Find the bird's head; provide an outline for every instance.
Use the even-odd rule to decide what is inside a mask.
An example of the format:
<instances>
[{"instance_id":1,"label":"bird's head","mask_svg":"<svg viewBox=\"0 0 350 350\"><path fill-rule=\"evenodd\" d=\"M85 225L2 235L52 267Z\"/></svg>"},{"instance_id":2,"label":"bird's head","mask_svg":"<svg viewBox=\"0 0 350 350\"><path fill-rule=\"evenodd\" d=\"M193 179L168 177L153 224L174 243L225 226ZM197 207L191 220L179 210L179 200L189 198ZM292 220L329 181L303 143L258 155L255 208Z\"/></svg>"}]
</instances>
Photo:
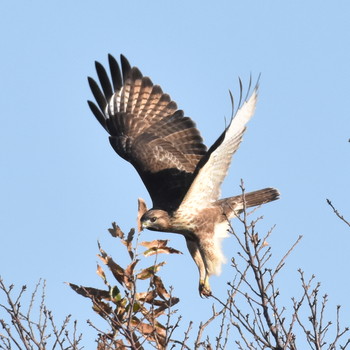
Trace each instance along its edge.
<instances>
[{"instance_id":1,"label":"bird's head","mask_svg":"<svg viewBox=\"0 0 350 350\"><path fill-rule=\"evenodd\" d=\"M169 229L170 223L170 219L169 215L166 211L157 209L151 209L146 212L146 213L142 215L141 220L141 225L142 229L146 229L157 231L166 231Z\"/></svg>"}]
</instances>

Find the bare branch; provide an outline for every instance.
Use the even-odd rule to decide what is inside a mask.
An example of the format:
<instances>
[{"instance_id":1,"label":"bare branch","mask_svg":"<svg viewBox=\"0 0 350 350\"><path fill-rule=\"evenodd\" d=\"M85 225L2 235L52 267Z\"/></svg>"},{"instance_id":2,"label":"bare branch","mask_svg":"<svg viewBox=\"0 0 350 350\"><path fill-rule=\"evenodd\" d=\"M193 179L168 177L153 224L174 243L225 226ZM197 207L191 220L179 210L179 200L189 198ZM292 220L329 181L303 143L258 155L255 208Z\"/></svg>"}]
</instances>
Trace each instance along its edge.
<instances>
[{"instance_id":1,"label":"bare branch","mask_svg":"<svg viewBox=\"0 0 350 350\"><path fill-rule=\"evenodd\" d=\"M45 304L45 281L39 281L36 286L31 296L27 311L22 311L22 300L27 287L23 286L18 293L17 296L13 296L14 288L13 284L7 288L0 277L0 290L5 297L7 303L1 303L0 306L5 312L3 317L8 317L9 321L0 318L0 322L5 334L0 333L0 350L21 349L31 350L34 349L48 349L49 347L53 350L57 348L63 350L77 350L81 349L80 344L82 338L81 334L77 336L76 322L74 322L73 333L68 330L70 323L70 316L67 316L60 327L57 327L53 319L52 313L48 310ZM39 286L42 290L41 295L41 300L37 311L36 309L36 302ZM38 313L38 319L34 320L33 312Z\"/></svg>"},{"instance_id":2,"label":"bare branch","mask_svg":"<svg viewBox=\"0 0 350 350\"><path fill-rule=\"evenodd\" d=\"M336 210L332 203L329 199L326 199L327 203L330 205L334 212L337 216L340 219L344 222L350 227L350 222L345 219L338 211L337 208Z\"/></svg>"}]
</instances>

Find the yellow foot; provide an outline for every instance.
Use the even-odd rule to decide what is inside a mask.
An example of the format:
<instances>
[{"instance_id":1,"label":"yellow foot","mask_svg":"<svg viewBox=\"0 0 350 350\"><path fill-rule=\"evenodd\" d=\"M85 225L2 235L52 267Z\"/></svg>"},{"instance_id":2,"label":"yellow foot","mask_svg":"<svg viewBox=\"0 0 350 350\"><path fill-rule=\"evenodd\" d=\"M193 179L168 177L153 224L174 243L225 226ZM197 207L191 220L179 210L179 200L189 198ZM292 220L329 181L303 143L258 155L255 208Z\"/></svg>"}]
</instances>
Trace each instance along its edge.
<instances>
[{"instance_id":1,"label":"yellow foot","mask_svg":"<svg viewBox=\"0 0 350 350\"><path fill-rule=\"evenodd\" d=\"M199 291L200 297L204 298L203 297L207 298L212 295L208 279L207 281L200 281L199 286Z\"/></svg>"}]
</instances>

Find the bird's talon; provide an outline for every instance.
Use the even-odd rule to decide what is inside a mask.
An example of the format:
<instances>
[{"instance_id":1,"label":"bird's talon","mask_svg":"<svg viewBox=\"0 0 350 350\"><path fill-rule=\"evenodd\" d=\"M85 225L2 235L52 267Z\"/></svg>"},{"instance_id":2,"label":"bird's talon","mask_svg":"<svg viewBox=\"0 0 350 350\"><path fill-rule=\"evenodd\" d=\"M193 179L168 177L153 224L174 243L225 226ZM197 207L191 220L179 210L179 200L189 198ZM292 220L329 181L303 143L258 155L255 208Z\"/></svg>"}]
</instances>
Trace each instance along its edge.
<instances>
[{"instance_id":1,"label":"bird's talon","mask_svg":"<svg viewBox=\"0 0 350 350\"><path fill-rule=\"evenodd\" d=\"M207 285L204 283L200 283L199 288L199 293L201 298L205 297L206 298L210 297L212 294L211 290L209 285Z\"/></svg>"}]
</instances>

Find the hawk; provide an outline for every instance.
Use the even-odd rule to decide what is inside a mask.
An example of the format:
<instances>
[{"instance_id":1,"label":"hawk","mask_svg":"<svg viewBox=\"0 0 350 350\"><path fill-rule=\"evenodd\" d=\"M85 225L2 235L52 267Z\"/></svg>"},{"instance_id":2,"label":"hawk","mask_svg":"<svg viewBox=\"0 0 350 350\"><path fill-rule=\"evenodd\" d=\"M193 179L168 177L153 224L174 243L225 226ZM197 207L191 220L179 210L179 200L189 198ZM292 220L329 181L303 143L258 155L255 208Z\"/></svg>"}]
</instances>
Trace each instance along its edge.
<instances>
[{"instance_id":1,"label":"hawk","mask_svg":"<svg viewBox=\"0 0 350 350\"><path fill-rule=\"evenodd\" d=\"M201 296L210 296L209 275L220 274L222 265L225 261L221 246L221 240L228 235L229 221L240 213L244 207L254 207L278 199L279 191L273 188L268 188L236 196L220 199L220 187L227 173L233 155L239 147L247 123L253 115L257 101L258 85L253 91L240 105L230 123L209 150L204 144L202 138L193 121L180 110L168 94L164 93L159 85L154 85L149 77L143 76L138 67L131 67L127 59L121 54L121 66L112 55L108 55L110 76L99 62L95 62L96 70L100 85L89 76L88 81L96 103L88 101L91 111L109 135L110 144L120 157L131 163L137 171L148 191L152 200L153 207L148 211L143 199L138 202L144 209L140 218L141 229L146 228L150 230L181 234L185 237L188 249L199 270L199 291Z\"/></svg>"}]
</instances>

